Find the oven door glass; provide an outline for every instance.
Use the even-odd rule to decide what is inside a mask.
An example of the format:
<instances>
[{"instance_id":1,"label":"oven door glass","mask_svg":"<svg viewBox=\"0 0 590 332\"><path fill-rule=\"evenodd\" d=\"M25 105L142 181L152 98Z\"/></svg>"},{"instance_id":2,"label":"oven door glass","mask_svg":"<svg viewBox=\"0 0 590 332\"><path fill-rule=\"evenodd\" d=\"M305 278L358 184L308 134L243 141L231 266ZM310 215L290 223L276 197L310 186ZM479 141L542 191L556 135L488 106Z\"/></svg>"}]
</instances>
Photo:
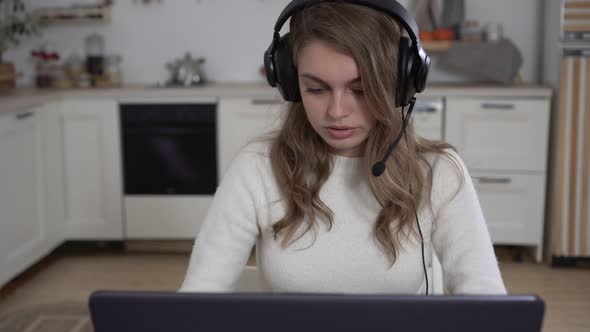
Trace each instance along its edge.
<instances>
[{"instance_id":1,"label":"oven door glass","mask_svg":"<svg viewBox=\"0 0 590 332\"><path fill-rule=\"evenodd\" d=\"M145 109L143 115L140 105L127 105L136 107L121 107L123 148L124 190L126 194L145 195L203 195L214 194L217 186L217 167L215 107L183 107L180 112L177 105L161 105ZM197 116L186 112L199 112Z\"/></svg>"}]
</instances>

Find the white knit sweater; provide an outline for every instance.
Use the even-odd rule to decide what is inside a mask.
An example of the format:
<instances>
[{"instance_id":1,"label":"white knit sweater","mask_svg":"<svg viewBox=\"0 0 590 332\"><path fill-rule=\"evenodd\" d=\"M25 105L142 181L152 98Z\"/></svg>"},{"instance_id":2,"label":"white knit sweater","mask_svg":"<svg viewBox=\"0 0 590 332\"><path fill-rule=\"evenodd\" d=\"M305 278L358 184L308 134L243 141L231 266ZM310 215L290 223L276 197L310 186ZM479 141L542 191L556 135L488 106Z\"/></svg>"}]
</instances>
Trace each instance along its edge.
<instances>
[{"instance_id":1,"label":"white knit sweater","mask_svg":"<svg viewBox=\"0 0 590 332\"><path fill-rule=\"evenodd\" d=\"M285 205L280 199L280 192L272 171L266 143L253 143L243 149L234 160L222 179L195 243L186 276L180 291L224 292L233 290L254 245L262 285L266 290L281 292L384 293L424 294L425 284L420 243L416 238L405 242L393 267L375 239L374 224L381 207L371 192L362 159L334 156L334 171L320 191L320 198L334 213L333 227L329 231L326 223L319 221L315 236L311 230L284 250L273 236L272 225L285 214ZM460 158L455 154L463 169L464 179L460 178L446 157L427 156L433 167L434 177L431 195L432 209L425 203L418 214L425 242L426 264L430 266L432 247L441 262L446 289L453 294L506 294L479 202L468 172ZM458 185L464 180L463 188L455 195Z\"/></svg>"}]
</instances>

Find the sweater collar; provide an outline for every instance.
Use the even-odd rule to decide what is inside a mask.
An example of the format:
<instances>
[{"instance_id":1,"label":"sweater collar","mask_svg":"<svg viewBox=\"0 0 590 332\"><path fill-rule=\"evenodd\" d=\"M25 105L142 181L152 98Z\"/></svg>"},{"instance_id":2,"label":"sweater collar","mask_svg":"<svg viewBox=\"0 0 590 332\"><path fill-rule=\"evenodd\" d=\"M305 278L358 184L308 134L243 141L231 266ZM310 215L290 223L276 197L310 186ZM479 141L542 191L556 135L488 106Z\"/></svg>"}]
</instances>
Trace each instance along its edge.
<instances>
[{"instance_id":1,"label":"sweater collar","mask_svg":"<svg viewBox=\"0 0 590 332\"><path fill-rule=\"evenodd\" d=\"M333 174L342 174L352 176L361 176L365 173L364 170L364 157L346 157L332 154L333 166Z\"/></svg>"}]
</instances>

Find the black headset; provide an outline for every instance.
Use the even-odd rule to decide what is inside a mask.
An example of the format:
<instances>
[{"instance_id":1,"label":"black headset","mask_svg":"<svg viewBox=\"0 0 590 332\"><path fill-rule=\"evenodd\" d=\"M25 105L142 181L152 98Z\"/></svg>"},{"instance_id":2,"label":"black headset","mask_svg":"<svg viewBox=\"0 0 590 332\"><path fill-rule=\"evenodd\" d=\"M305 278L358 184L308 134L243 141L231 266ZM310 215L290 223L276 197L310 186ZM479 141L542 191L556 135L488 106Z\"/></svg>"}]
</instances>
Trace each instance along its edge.
<instances>
[{"instance_id":1,"label":"black headset","mask_svg":"<svg viewBox=\"0 0 590 332\"><path fill-rule=\"evenodd\" d=\"M396 107L404 107L408 105L415 93L422 92L425 87L430 65L430 58L422 48L419 38L418 27L412 16L397 1L391 0L295 0L287 5L280 15L275 25L273 39L270 45L264 54L264 63L268 82L270 86L277 87L285 101L296 102L301 101L297 70L294 64L291 47L288 42L289 32L280 37L280 31L285 22L297 12L306 7L312 6L321 2L340 2L361 5L381 11L391 16L402 25L410 37L401 36L398 55L398 75L396 91Z\"/></svg>"}]
</instances>

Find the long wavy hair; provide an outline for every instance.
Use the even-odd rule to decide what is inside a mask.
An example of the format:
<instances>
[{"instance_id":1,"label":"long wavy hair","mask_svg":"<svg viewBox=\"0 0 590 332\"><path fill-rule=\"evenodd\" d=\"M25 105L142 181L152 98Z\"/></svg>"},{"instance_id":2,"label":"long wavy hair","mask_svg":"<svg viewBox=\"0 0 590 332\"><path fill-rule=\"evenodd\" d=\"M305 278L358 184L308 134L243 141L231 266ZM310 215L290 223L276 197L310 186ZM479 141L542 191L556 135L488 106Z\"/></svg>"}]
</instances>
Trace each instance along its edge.
<instances>
[{"instance_id":1,"label":"long wavy hair","mask_svg":"<svg viewBox=\"0 0 590 332\"><path fill-rule=\"evenodd\" d=\"M365 99L377 122L365 144L364 159L371 190L382 208L375 223L375 237L392 264L396 261L403 239L410 240L412 234L418 236L415 217L422 201L429 201L432 182L432 169L425 157L425 153L439 153L453 159L446 149L453 148L447 143L423 139L416 135L412 123L407 127L405 137L388 160L385 172L379 177L371 176L372 165L383 157L389 144L401 130L402 112L395 107L398 48L401 31L398 23L388 15L363 6L336 2L321 2L299 12L291 18L289 42L292 48L295 64L300 50L312 41L319 40L354 58L359 68ZM274 174L282 191L282 198L286 204L286 214L272 226L276 241L281 239L281 246L287 247L310 230L314 232L319 219L323 220L331 228L334 221L334 213L319 199L320 190L331 174L333 166L329 147L314 130L308 120L302 102L288 103L281 128L271 136L270 158Z\"/></svg>"}]
</instances>

